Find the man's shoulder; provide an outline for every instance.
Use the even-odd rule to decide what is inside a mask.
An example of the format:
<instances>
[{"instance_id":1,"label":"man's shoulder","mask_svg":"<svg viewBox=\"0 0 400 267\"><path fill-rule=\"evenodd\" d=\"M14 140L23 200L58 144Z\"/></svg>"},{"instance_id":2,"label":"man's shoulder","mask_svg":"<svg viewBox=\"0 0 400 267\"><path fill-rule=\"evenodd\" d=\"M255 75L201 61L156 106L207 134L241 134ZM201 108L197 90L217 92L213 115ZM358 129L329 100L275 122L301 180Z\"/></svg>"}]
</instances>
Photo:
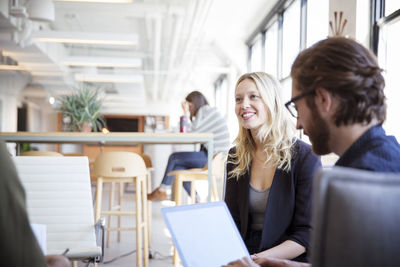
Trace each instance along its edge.
<instances>
[{"instance_id":1,"label":"man's shoulder","mask_svg":"<svg viewBox=\"0 0 400 267\"><path fill-rule=\"evenodd\" d=\"M400 146L397 141L394 137L385 135L378 138L371 139L365 146L361 147L357 157L352 162L349 167L374 171L379 172L393 172L400 173Z\"/></svg>"},{"instance_id":2,"label":"man's shoulder","mask_svg":"<svg viewBox=\"0 0 400 267\"><path fill-rule=\"evenodd\" d=\"M399 158L400 160L400 146L395 137L391 136L384 135L377 138L371 139L367 145L366 143L366 148L365 146L367 152L374 152L374 154L385 156L385 155L390 157Z\"/></svg>"}]
</instances>

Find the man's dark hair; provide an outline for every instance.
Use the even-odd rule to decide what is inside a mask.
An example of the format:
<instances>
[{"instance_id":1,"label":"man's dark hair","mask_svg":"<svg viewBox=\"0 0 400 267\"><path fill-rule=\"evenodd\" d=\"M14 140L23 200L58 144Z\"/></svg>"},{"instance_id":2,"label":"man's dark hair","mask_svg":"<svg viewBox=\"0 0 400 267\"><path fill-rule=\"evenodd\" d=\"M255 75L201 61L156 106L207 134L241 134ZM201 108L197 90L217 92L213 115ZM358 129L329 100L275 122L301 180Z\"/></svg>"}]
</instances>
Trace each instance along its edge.
<instances>
[{"instance_id":1,"label":"man's dark hair","mask_svg":"<svg viewBox=\"0 0 400 267\"><path fill-rule=\"evenodd\" d=\"M370 123L373 118L377 119L379 123L383 123L386 117L386 109L385 96L383 91L385 83L376 59L372 53L360 44L353 40L342 37L333 37L318 42L311 47L301 52L297 57L292 65L291 74L296 86L299 91L304 92L310 91L320 87L324 88L340 100L339 106L334 118L337 126L355 123Z\"/></svg>"},{"instance_id":2,"label":"man's dark hair","mask_svg":"<svg viewBox=\"0 0 400 267\"><path fill-rule=\"evenodd\" d=\"M194 115L196 115L198 110L203 106L206 105L208 105L208 103L204 95L198 91L194 91L187 95L186 100L187 101L192 103L194 107Z\"/></svg>"}]
</instances>

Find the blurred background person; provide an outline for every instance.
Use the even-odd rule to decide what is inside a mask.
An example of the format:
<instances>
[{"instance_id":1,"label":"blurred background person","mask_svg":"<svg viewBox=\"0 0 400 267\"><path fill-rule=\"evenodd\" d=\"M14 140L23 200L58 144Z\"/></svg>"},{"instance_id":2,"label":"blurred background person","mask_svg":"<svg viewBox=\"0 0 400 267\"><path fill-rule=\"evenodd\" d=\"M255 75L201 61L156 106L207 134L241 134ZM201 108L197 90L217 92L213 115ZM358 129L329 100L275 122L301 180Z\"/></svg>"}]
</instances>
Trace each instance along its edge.
<instances>
[{"instance_id":1,"label":"blurred background person","mask_svg":"<svg viewBox=\"0 0 400 267\"><path fill-rule=\"evenodd\" d=\"M190 122L191 122L188 126L188 132L209 133L213 133L214 137L214 146L213 153L214 155L219 152L227 153L230 146L229 133L226 121L216 108L209 106L208 102L202 93L198 91L192 91L186 98L182 105L185 115L189 114ZM203 168L207 162L208 147L205 145L201 145L200 151L184 152L175 152L169 157L165 173L160 186L155 189L152 193L148 194L148 200L155 201L165 200L167 197L166 188L170 187L174 180L175 176L168 176L168 172L175 170L182 170L194 168ZM190 195L190 182L185 182L183 186Z\"/></svg>"}]
</instances>

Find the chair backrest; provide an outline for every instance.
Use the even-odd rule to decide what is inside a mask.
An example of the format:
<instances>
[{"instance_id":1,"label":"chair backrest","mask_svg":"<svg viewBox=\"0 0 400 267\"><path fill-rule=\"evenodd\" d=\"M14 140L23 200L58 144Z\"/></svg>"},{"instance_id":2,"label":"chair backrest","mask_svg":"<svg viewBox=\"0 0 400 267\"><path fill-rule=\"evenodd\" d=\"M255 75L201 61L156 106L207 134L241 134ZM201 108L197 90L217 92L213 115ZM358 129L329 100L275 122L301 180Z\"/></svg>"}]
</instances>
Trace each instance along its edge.
<instances>
[{"instance_id":1,"label":"chair backrest","mask_svg":"<svg viewBox=\"0 0 400 267\"><path fill-rule=\"evenodd\" d=\"M226 181L225 172L227 158L227 154L220 152L216 154L215 154L212 161L212 173L214 178L215 176L215 182L218 189L218 195L219 199L224 199L225 191L225 185Z\"/></svg>"},{"instance_id":2,"label":"chair backrest","mask_svg":"<svg viewBox=\"0 0 400 267\"><path fill-rule=\"evenodd\" d=\"M28 151L21 153L20 157L21 156L54 156L56 157L63 156L63 154L57 152L51 151Z\"/></svg>"},{"instance_id":3,"label":"chair backrest","mask_svg":"<svg viewBox=\"0 0 400 267\"><path fill-rule=\"evenodd\" d=\"M336 167L330 170L321 170L316 176L314 182L313 205L313 221L314 231L312 237L312 266L335 267L361 266L366 267L391 266L400 266L400 175L379 173Z\"/></svg>"},{"instance_id":4,"label":"chair backrest","mask_svg":"<svg viewBox=\"0 0 400 267\"><path fill-rule=\"evenodd\" d=\"M145 163L146 167L147 169L148 167L148 169L153 167L152 161L149 155L141 153L142 154L138 154L141 156Z\"/></svg>"},{"instance_id":5,"label":"chair backrest","mask_svg":"<svg viewBox=\"0 0 400 267\"><path fill-rule=\"evenodd\" d=\"M93 206L89 174L88 161L87 157L13 157L22 183L26 192L28 213L31 223L44 224L47 226L47 254L62 254L66 248L69 248L68 257L72 259L87 258L92 258L101 256L101 247L96 244Z\"/></svg>"},{"instance_id":6,"label":"chair backrest","mask_svg":"<svg viewBox=\"0 0 400 267\"><path fill-rule=\"evenodd\" d=\"M118 177L119 178L127 177L146 176L147 172L145 163L141 156L135 153L131 152L105 152L98 155L94 163L93 170L93 175L100 177L114 178Z\"/></svg>"},{"instance_id":7,"label":"chair backrest","mask_svg":"<svg viewBox=\"0 0 400 267\"><path fill-rule=\"evenodd\" d=\"M226 160L227 160L227 155L221 152L220 152L216 154L215 154L212 161L212 172L215 177L220 178L224 176Z\"/></svg>"}]
</instances>

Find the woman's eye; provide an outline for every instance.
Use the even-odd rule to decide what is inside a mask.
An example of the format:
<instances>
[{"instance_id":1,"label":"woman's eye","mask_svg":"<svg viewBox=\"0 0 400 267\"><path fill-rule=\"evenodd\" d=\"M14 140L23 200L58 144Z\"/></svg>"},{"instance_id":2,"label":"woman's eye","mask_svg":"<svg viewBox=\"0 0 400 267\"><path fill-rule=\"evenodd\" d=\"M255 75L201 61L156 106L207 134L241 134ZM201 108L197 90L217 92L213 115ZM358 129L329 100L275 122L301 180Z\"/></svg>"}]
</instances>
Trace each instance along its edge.
<instances>
[{"instance_id":1,"label":"woman's eye","mask_svg":"<svg viewBox=\"0 0 400 267\"><path fill-rule=\"evenodd\" d=\"M251 95L251 98L254 99L258 98L258 95Z\"/></svg>"},{"instance_id":2,"label":"woman's eye","mask_svg":"<svg viewBox=\"0 0 400 267\"><path fill-rule=\"evenodd\" d=\"M238 104L241 100L241 98L237 97L235 99L236 104L237 102Z\"/></svg>"}]
</instances>

